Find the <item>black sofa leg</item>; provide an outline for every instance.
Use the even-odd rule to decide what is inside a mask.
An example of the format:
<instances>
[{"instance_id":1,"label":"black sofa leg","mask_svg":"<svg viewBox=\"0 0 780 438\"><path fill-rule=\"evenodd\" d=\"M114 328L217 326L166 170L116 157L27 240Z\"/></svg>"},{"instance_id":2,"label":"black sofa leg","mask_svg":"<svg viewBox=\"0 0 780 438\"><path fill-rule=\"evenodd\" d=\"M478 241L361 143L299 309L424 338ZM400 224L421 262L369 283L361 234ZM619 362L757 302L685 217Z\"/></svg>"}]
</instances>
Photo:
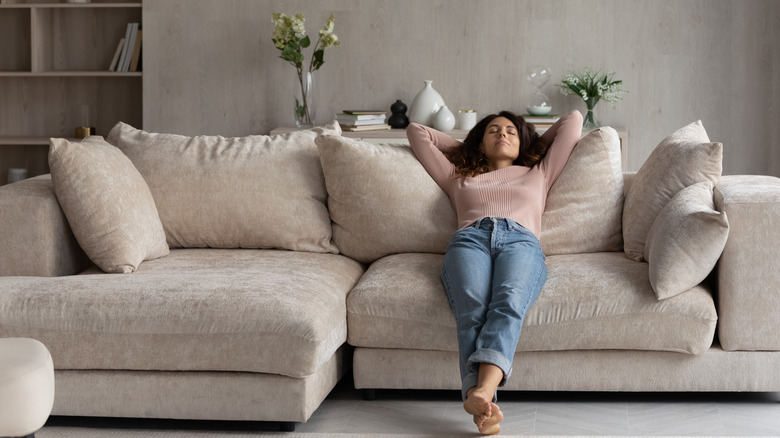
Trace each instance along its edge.
<instances>
[{"instance_id":1,"label":"black sofa leg","mask_svg":"<svg viewBox=\"0 0 780 438\"><path fill-rule=\"evenodd\" d=\"M369 401L373 401L376 400L376 390L374 389L363 389L363 400Z\"/></svg>"},{"instance_id":2,"label":"black sofa leg","mask_svg":"<svg viewBox=\"0 0 780 438\"><path fill-rule=\"evenodd\" d=\"M279 426L280 431L285 432L294 432L295 428L295 423L293 422L281 422L280 421Z\"/></svg>"}]
</instances>

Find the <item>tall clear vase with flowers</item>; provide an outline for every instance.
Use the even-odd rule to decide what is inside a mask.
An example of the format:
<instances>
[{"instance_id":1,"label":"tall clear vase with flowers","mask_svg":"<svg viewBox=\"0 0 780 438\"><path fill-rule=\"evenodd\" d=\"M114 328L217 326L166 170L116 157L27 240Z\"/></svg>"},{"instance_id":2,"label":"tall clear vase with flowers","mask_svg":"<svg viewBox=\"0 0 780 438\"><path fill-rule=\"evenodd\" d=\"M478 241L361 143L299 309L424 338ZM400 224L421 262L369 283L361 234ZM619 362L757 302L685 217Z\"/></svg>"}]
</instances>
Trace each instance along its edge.
<instances>
[{"instance_id":1,"label":"tall clear vase with flowers","mask_svg":"<svg viewBox=\"0 0 780 438\"><path fill-rule=\"evenodd\" d=\"M583 120L583 130L595 129L601 125L595 114L594 110L597 103L602 99L614 105L618 101L622 99L626 91L622 89L622 80L613 80L615 72L602 73L600 70L595 72L586 67L582 73L573 73L565 75L560 84L555 84L563 95L575 95L581 98L585 102L587 109L587 113Z\"/></svg>"},{"instance_id":2,"label":"tall clear vase with flowers","mask_svg":"<svg viewBox=\"0 0 780 438\"><path fill-rule=\"evenodd\" d=\"M336 20L332 14L327 21L324 28L319 31L319 36L307 69L304 69L304 57L302 50L310 47L311 41L305 30L304 17L300 12L291 17L275 11L272 15L272 21L274 25L273 41L276 48L280 50L280 58L292 64L296 69L297 74L294 93L295 105L295 118L296 126L302 128L314 126L316 112L315 85L312 74L324 64L324 52L326 48L340 45L337 35L333 33Z\"/></svg>"}]
</instances>

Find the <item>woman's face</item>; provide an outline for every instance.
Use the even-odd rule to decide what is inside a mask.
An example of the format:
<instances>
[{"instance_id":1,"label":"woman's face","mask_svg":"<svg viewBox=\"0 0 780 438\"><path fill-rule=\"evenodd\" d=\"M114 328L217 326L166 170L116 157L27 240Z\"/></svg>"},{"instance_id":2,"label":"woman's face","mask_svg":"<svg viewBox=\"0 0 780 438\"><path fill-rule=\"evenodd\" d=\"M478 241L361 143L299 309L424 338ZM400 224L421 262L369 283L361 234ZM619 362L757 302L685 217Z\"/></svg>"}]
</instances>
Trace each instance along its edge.
<instances>
[{"instance_id":1,"label":"woman's face","mask_svg":"<svg viewBox=\"0 0 780 438\"><path fill-rule=\"evenodd\" d=\"M504 117L497 117L490 122L487 127L484 134L482 144L483 151L487 158L489 169L494 170L509 166L516 160L519 155L520 147L520 142L518 130L510 120Z\"/></svg>"}]
</instances>

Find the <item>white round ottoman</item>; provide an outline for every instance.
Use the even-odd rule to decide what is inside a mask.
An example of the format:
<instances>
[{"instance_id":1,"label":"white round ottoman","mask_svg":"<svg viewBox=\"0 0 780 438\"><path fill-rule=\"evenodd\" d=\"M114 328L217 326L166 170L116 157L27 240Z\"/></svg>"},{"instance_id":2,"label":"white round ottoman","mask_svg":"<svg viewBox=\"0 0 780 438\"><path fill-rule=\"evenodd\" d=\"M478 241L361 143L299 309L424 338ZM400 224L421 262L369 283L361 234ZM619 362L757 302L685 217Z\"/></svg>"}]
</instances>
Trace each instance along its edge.
<instances>
[{"instance_id":1,"label":"white round ottoman","mask_svg":"<svg viewBox=\"0 0 780 438\"><path fill-rule=\"evenodd\" d=\"M54 372L52 358L46 347L38 340L22 338L0 338L0 437L20 437L32 435L44 425L52 410L54 398Z\"/></svg>"}]
</instances>

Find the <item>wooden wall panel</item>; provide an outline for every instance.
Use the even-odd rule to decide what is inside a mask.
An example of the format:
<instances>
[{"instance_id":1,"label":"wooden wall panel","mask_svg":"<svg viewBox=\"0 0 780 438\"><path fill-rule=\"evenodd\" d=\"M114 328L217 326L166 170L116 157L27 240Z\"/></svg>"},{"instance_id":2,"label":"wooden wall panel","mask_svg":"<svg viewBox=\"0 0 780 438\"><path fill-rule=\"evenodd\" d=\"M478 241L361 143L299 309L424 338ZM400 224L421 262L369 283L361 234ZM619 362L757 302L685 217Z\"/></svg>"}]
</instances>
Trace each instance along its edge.
<instances>
[{"instance_id":1,"label":"wooden wall panel","mask_svg":"<svg viewBox=\"0 0 780 438\"><path fill-rule=\"evenodd\" d=\"M587 66L615 71L630 93L613 108L603 101L597 108L602 123L626 128L629 132L628 170L637 170L660 140L675 129L701 118L712 140L725 143L724 173L780 174L778 145L780 47L780 2L769 0L561 0L552 2L544 0L392 0L144 0L144 125L147 130L192 134L244 135L266 133L277 126L292 125L293 67L280 60L272 42L271 12L304 13L308 32L314 36L330 14L336 15L336 32L343 44L326 52L324 66L316 75L320 93L317 120L323 123L345 108L388 108L398 98L409 104L428 78L451 109L474 108L481 114L507 109L524 113L525 101L535 90L525 78L527 67L540 63L551 69L554 79L543 89L552 99L555 113L586 108L580 100L560 95L554 86L567 72Z\"/></svg>"}]
</instances>

